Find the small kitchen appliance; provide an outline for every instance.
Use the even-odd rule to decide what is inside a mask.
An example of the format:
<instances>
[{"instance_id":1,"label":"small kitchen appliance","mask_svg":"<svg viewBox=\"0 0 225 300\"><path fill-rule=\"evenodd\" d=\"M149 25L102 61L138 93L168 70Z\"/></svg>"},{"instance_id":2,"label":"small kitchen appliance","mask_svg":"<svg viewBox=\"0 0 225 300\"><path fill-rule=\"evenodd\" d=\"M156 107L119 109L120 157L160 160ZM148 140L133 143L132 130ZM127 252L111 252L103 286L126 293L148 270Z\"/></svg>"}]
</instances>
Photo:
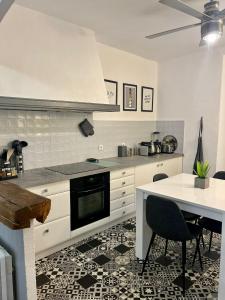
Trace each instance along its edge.
<instances>
[{"instance_id":1,"label":"small kitchen appliance","mask_svg":"<svg viewBox=\"0 0 225 300\"><path fill-rule=\"evenodd\" d=\"M127 146L123 145L119 145L118 148L118 157L127 157L128 155L128 151Z\"/></svg>"},{"instance_id":2,"label":"small kitchen appliance","mask_svg":"<svg viewBox=\"0 0 225 300\"><path fill-rule=\"evenodd\" d=\"M175 152L178 146L178 144L177 140L174 136L170 135L168 135L164 137L162 141L162 152L164 153L171 154Z\"/></svg>"}]
</instances>

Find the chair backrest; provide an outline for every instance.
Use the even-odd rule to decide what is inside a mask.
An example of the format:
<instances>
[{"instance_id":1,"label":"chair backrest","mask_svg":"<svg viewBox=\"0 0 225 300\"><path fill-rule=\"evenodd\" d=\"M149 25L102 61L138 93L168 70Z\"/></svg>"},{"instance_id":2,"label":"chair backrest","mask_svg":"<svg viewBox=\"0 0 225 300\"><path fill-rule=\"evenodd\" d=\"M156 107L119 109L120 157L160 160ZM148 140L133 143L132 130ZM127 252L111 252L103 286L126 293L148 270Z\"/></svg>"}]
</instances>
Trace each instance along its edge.
<instances>
[{"instance_id":1,"label":"chair backrest","mask_svg":"<svg viewBox=\"0 0 225 300\"><path fill-rule=\"evenodd\" d=\"M162 197L151 195L147 197L146 208L146 219L148 224L153 231L158 235L166 239L177 241L185 241L191 239L191 234L181 211L175 202L166 198Z\"/></svg>"},{"instance_id":2,"label":"chair backrest","mask_svg":"<svg viewBox=\"0 0 225 300\"><path fill-rule=\"evenodd\" d=\"M225 171L219 171L215 173L213 177L214 178L218 179L225 180Z\"/></svg>"},{"instance_id":3,"label":"chair backrest","mask_svg":"<svg viewBox=\"0 0 225 300\"><path fill-rule=\"evenodd\" d=\"M168 178L168 175L164 173L157 173L159 174L155 174L153 177L153 182L154 182Z\"/></svg>"}]
</instances>

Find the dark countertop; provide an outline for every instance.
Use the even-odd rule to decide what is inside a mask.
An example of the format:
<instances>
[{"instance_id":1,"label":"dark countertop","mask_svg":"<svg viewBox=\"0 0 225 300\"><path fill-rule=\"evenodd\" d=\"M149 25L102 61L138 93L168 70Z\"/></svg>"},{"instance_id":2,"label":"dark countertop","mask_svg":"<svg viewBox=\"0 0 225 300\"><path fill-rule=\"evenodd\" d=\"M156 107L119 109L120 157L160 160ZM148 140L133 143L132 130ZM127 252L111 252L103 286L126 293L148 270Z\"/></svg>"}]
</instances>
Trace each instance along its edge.
<instances>
[{"instance_id":1,"label":"dark countertop","mask_svg":"<svg viewBox=\"0 0 225 300\"><path fill-rule=\"evenodd\" d=\"M118 170L124 168L134 167L147 164L160 162L166 160L181 157L184 155L180 154L174 153L176 154L163 154L155 155L150 157L146 156L118 157L110 158L106 158L99 161L109 161L117 164L117 165L92 171L84 172L71 175L65 175L49 170L46 168L41 168L29 170L25 171L24 174L19 175L17 179L10 180L11 183L14 183L24 188L29 188L62 181L69 180L75 178L91 175L104 172Z\"/></svg>"}]
</instances>

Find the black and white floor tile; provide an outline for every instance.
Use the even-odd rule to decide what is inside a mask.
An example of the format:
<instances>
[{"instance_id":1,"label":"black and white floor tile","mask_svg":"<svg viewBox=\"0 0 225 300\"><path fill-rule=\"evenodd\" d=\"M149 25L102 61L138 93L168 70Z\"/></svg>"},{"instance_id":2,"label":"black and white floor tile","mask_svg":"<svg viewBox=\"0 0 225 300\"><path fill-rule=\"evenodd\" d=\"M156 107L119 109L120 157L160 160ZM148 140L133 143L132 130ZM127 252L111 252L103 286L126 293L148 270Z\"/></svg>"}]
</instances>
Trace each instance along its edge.
<instances>
[{"instance_id":1,"label":"black and white floor tile","mask_svg":"<svg viewBox=\"0 0 225 300\"><path fill-rule=\"evenodd\" d=\"M206 248L201 248L204 267L203 273L197 260L193 268L192 261L195 247L195 243L188 243L187 248L187 264L186 277L188 289L186 291L185 299L182 295L182 289L180 286L181 262L181 246L177 243L169 242L167 257L164 256L165 240L157 237L155 241L149 258L149 262L143 275L139 275L142 269L142 262L137 260L135 256L135 218L132 218L107 230L53 254L36 262L37 285L38 291L38 300L132 300L179 300L183 299L198 300L213 300L217 299L220 249L220 236L215 234L213 240L212 251L209 256L206 249L208 245L209 236L206 232L204 237Z\"/></svg>"}]
</instances>

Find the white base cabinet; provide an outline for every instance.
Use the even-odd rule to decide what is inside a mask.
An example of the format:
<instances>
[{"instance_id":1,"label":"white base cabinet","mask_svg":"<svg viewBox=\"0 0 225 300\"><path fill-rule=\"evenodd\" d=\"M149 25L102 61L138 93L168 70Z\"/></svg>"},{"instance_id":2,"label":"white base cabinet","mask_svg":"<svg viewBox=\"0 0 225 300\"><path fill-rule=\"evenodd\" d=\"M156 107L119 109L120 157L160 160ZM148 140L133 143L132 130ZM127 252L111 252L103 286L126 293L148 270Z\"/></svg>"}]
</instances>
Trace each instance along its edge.
<instances>
[{"instance_id":1,"label":"white base cabinet","mask_svg":"<svg viewBox=\"0 0 225 300\"><path fill-rule=\"evenodd\" d=\"M61 218L57 220L38 226L34 229L35 251L37 253L38 253L45 250L55 246L66 241L70 239L70 217L64 217L66 218Z\"/></svg>"},{"instance_id":2,"label":"white base cabinet","mask_svg":"<svg viewBox=\"0 0 225 300\"><path fill-rule=\"evenodd\" d=\"M127 215L135 211L135 186L134 188L135 180L135 168L128 168L117 171L110 172L110 221L114 221Z\"/></svg>"},{"instance_id":3,"label":"white base cabinet","mask_svg":"<svg viewBox=\"0 0 225 300\"><path fill-rule=\"evenodd\" d=\"M44 224L39 223L35 220L34 224L35 226L34 230L35 248L35 252L38 253L45 250L55 246L66 241L70 239L70 200L69 181L64 181L52 184L48 184L43 186L36 187L29 189L32 192L46 197L51 199L51 209L49 214Z\"/></svg>"},{"instance_id":4,"label":"white base cabinet","mask_svg":"<svg viewBox=\"0 0 225 300\"><path fill-rule=\"evenodd\" d=\"M135 187L147 184L153 181L153 176L156 174L161 173L165 173L169 176L173 176L182 173L183 167L183 157L177 157L179 158L175 158L163 161L158 163L154 163L138 166L135 169Z\"/></svg>"},{"instance_id":5,"label":"white base cabinet","mask_svg":"<svg viewBox=\"0 0 225 300\"><path fill-rule=\"evenodd\" d=\"M36 253L38 253L54 247L82 234L86 233L94 229L103 225L120 219L135 212L136 208L135 199L135 187L146 184L152 181L155 174L160 173L165 173L170 176L182 173L183 165L183 157L166 160L158 163L152 163L138 166L134 168L126 168L110 172L110 217L108 217L78 229L71 232L70 229L70 185L69 181L58 182L28 189L32 192L46 197L51 199L51 209L48 217L44 225L35 221L34 233Z\"/></svg>"}]
</instances>

